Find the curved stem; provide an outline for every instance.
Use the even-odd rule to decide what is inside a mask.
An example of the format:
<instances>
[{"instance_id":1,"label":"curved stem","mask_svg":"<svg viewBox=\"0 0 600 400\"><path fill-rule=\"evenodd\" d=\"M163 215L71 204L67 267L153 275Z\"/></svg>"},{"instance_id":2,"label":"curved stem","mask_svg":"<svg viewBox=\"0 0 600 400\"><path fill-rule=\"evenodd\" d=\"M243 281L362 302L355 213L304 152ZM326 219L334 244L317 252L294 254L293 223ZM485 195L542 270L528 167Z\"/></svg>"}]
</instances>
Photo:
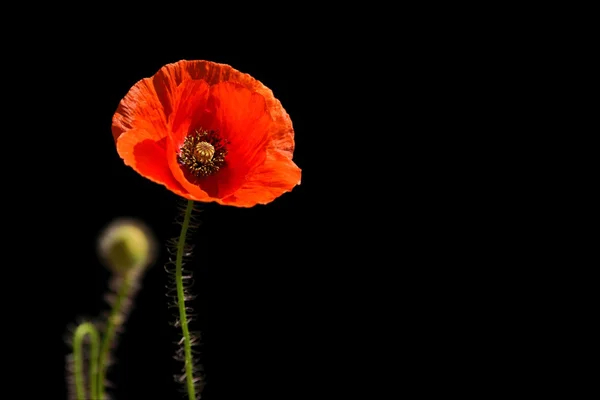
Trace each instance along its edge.
<instances>
[{"instance_id":1,"label":"curved stem","mask_svg":"<svg viewBox=\"0 0 600 400\"><path fill-rule=\"evenodd\" d=\"M177 300L180 318L180 324L182 329L184 341L185 364L188 398L191 400L196 400L195 388L193 378L193 368L191 350L191 343L186 313L182 273L182 265L186 236L193 208L193 200L188 200L182 227L177 246L176 267L176 280Z\"/></svg>"},{"instance_id":2,"label":"curved stem","mask_svg":"<svg viewBox=\"0 0 600 400\"><path fill-rule=\"evenodd\" d=\"M75 372L75 379L76 395L78 400L84 400L87 398L93 398L97 388L97 374L99 346L99 336L95 326L91 323L87 322L79 325L75 330L73 342L73 349ZM85 386L83 372L83 339L87 334L90 339L89 381L90 383L90 397L86 397L85 392Z\"/></svg>"},{"instance_id":3,"label":"curved stem","mask_svg":"<svg viewBox=\"0 0 600 400\"><path fill-rule=\"evenodd\" d=\"M121 310L123 302L126 297L130 287L130 282L128 277L124 277L118 289L116 300L114 304L107 322L106 330L103 337L98 366L98 383L97 392L97 398L101 400L105 398L105 380L107 368L106 364L108 360L111 348L115 335L117 326L120 325L122 319Z\"/></svg>"}]
</instances>

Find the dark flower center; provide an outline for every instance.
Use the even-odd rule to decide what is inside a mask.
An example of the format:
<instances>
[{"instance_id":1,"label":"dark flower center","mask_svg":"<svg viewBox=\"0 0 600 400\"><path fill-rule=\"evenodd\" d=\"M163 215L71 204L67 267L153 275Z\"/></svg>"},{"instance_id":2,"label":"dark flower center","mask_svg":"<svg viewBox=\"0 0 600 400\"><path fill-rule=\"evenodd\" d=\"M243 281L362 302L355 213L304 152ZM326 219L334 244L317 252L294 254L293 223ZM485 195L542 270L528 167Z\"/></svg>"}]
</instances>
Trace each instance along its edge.
<instances>
[{"instance_id":1,"label":"dark flower center","mask_svg":"<svg viewBox=\"0 0 600 400\"><path fill-rule=\"evenodd\" d=\"M216 173L219 169L225 165L225 157L227 153L226 144L215 131L207 131L202 129L198 129L189 134L185 139L183 144L180 149L178 161L189 173L198 178L205 177Z\"/></svg>"}]
</instances>

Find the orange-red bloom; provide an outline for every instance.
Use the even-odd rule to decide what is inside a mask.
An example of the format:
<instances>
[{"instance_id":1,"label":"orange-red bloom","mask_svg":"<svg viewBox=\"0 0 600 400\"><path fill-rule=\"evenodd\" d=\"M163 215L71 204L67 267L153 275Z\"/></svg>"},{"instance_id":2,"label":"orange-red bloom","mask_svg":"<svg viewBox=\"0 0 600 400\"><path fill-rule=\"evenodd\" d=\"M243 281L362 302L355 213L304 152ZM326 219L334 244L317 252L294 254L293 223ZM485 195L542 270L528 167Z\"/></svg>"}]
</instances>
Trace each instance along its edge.
<instances>
[{"instance_id":1,"label":"orange-red bloom","mask_svg":"<svg viewBox=\"0 0 600 400\"><path fill-rule=\"evenodd\" d=\"M120 103L113 118L112 131L118 152L124 162L143 176L166 187L173 192L187 199L243 207L268 203L300 183L301 171L292 160L294 145L294 132L290 118L270 89L257 80L226 65L205 61L184 61L163 66L153 77L143 79L134 85Z\"/></svg>"}]
</instances>

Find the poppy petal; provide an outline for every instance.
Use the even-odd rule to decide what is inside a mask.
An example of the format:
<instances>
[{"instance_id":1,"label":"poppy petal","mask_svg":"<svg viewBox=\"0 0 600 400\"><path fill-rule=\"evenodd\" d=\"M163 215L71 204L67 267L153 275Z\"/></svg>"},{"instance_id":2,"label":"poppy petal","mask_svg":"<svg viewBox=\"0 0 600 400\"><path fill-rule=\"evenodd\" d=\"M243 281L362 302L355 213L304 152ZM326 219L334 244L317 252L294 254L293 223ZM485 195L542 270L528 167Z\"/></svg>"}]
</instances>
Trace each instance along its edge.
<instances>
[{"instance_id":1,"label":"poppy petal","mask_svg":"<svg viewBox=\"0 0 600 400\"><path fill-rule=\"evenodd\" d=\"M217 63L203 60L183 60L164 66L159 72L162 80L171 82L171 87L175 87L185 80L204 80L211 86L223 82L231 82L239 84L251 91L262 95L265 101L267 109L274 123L269 127L268 132L270 147L276 148L291 158L294 148L294 132L290 118L279 100L275 98L272 90L248 74L239 71L226 64ZM173 94L165 94L163 103L166 110L169 111L167 104L172 103Z\"/></svg>"},{"instance_id":2,"label":"poppy petal","mask_svg":"<svg viewBox=\"0 0 600 400\"><path fill-rule=\"evenodd\" d=\"M251 177L247 180L245 184L232 195L223 199L220 204L229 205L234 205L240 207L251 207L257 204L267 204L283 194L292 190L296 185L300 184L301 176L301 171L291 159L284 153L276 151L269 151L265 163L254 171Z\"/></svg>"},{"instance_id":3,"label":"poppy petal","mask_svg":"<svg viewBox=\"0 0 600 400\"><path fill-rule=\"evenodd\" d=\"M165 99L164 93L170 92L174 83L159 72L155 76L138 81L129 91L119 104L112 120L112 129L113 137L116 142L117 152L126 164L142 175L155 182L163 185L180 196L185 196L189 194L174 177L169 168L166 157L169 112L165 108L165 104L170 105Z\"/></svg>"},{"instance_id":4,"label":"poppy petal","mask_svg":"<svg viewBox=\"0 0 600 400\"><path fill-rule=\"evenodd\" d=\"M157 89L154 85L153 78L145 78L136 83L129 91L119 104L112 120L112 131L114 140L117 141L122 134L132 129L143 129L155 140L159 140L167 136L167 116L164 111L164 107L157 94Z\"/></svg>"},{"instance_id":5,"label":"poppy petal","mask_svg":"<svg viewBox=\"0 0 600 400\"><path fill-rule=\"evenodd\" d=\"M204 198L209 197L216 199L223 198L231 194L241 186L250 172L265 161L268 136L267 132L272 121L266 109L265 100L260 94L252 92L241 85L229 82L225 82L211 86L207 104L203 103L208 85L202 80L183 81L178 90L180 96L176 103L179 107L173 112L172 131L169 141L172 152L169 156L169 164L173 173L182 186L195 196ZM199 128L216 130L221 138L227 141L226 165L214 175L201 179L198 185L188 181L182 171L176 156L185 137L192 129Z\"/></svg>"},{"instance_id":6,"label":"poppy petal","mask_svg":"<svg viewBox=\"0 0 600 400\"><path fill-rule=\"evenodd\" d=\"M147 131L140 129L132 129L121 135L117 141L117 150L125 164L133 168L136 172L157 183L164 185L170 190L179 195L185 197L188 193L175 178L172 173L167 162L166 153L166 145L167 139L154 140L153 134Z\"/></svg>"},{"instance_id":7,"label":"poppy petal","mask_svg":"<svg viewBox=\"0 0 600 400\"><path fill-rule=\"evenodd\" d=\"M190 200L203 201L203 202L216 201L216 199L212 199L208 194L197 185L195 185L187 180L177 160L177 156L179 148L174 146L173 141L169 140L167 141L166 160L171 173L180 185L187 191L187 195L182 196Z\"/></svg>"},{"instance_id":8,"label":"poppy petal","mask_svg":"<svg viewBox=\"0 0 600 400\"><path fill-rule=\"evenodd\" d=\"M188 80L181 83L175 92L172 101L174 106L169 125L170 131L167 142L166 156L168 165L172 174L179 183L186 189L190 196L188 198L192 200L205 201L209 201L209 195L197 185L192 183L187 180L177 160L177 156L186 137L193 129L202 128L205 123L203 118L206 118L206 107L209 90L208 84L202 80Z\"/></svg>"},{"instance_id":9,"label":"poppy petal","mask_svg":"<svg viewBox=\"0 0 600 400\"><path fill-rule=\"evenodd\" d=\"M177 98L175 103L175 107L170 119L170 138L173 142L175 148L179 148L183 143L187 135L195 129L204 128L202 125L206 125L206 108L209 91L209 85L203 80L189 80L181 83L177 89Z\"/></svg>"},{"instance_id":10,"label":"poppy petal","mask_svg":"<svg viewBox=\"0 0 600 400\"><path fill-rule=\"evenodd\" d=\"M208 114L213 116L210 129L216 130L222 139L226 140L227 146L226 166L216 174L205 178L203 183L205 188L212 197L223 198L233 193L243 184L250 173L265 161L268 138L268 130L272 122L266 108L265 100L262 95L252 92L243 86L232 82L223 82L210 87L210 96L208 102Z\"/></svg>"}]
</instances>

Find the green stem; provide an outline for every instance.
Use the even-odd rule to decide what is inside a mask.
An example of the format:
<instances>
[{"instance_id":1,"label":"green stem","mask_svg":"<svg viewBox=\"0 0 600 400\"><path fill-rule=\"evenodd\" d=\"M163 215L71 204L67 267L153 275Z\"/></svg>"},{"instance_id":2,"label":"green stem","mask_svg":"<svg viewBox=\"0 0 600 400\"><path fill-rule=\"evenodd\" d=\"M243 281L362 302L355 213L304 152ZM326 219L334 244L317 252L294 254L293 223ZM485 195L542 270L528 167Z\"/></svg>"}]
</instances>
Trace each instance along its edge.
<instances>
[{"instance_id":1,"label":"green stem","mask_svg":"<svg viewBox=\"0 0 600 400\"><path fill-rule=\"evenodd\" d=\"M115 335L117 326L122 323L122 318L121 310L124 299L125 299L130 288L130 278L125 276L119 286L116 299L107 322L107 326L103 337L98 366L98 383L97 394L97 398L101 400L105 398L105 380L107 368L107 363L112 345Z\"/></svg>"},{"instance_id":2,"label":"green stem","mask_svg":"<svg viewBox=\"0 0 600 400\"><path fill-rule=\"evenodd\" d=\"M176 267L176 281L177 297L180 319L180 324L182 329L184 341L185 364L188 398L192 400L196 399L194 382L193 378L191 346L190 334L189 334L184 297L184 292L182 276L182 263L187 231L188 229L193 208L193 200L188 200L183 223L177 246Z\"/></svg>"},{"instance_id":3,"label":"green stem","mask_svg":"<svg viewBox=\"0 0 600 400\"><path fill-rule=\"evenodd\" d=\"M90 399L97 390L97 375L99 344L99 335L95 327L92 323L87 322L79 325L75 330L73 342L74 366L76 394L78 400L86 400L85 391L85 386L83 372L83 339L87 334L90 339L89 382L90 381Z\"/></svg>"}]
</instances>

